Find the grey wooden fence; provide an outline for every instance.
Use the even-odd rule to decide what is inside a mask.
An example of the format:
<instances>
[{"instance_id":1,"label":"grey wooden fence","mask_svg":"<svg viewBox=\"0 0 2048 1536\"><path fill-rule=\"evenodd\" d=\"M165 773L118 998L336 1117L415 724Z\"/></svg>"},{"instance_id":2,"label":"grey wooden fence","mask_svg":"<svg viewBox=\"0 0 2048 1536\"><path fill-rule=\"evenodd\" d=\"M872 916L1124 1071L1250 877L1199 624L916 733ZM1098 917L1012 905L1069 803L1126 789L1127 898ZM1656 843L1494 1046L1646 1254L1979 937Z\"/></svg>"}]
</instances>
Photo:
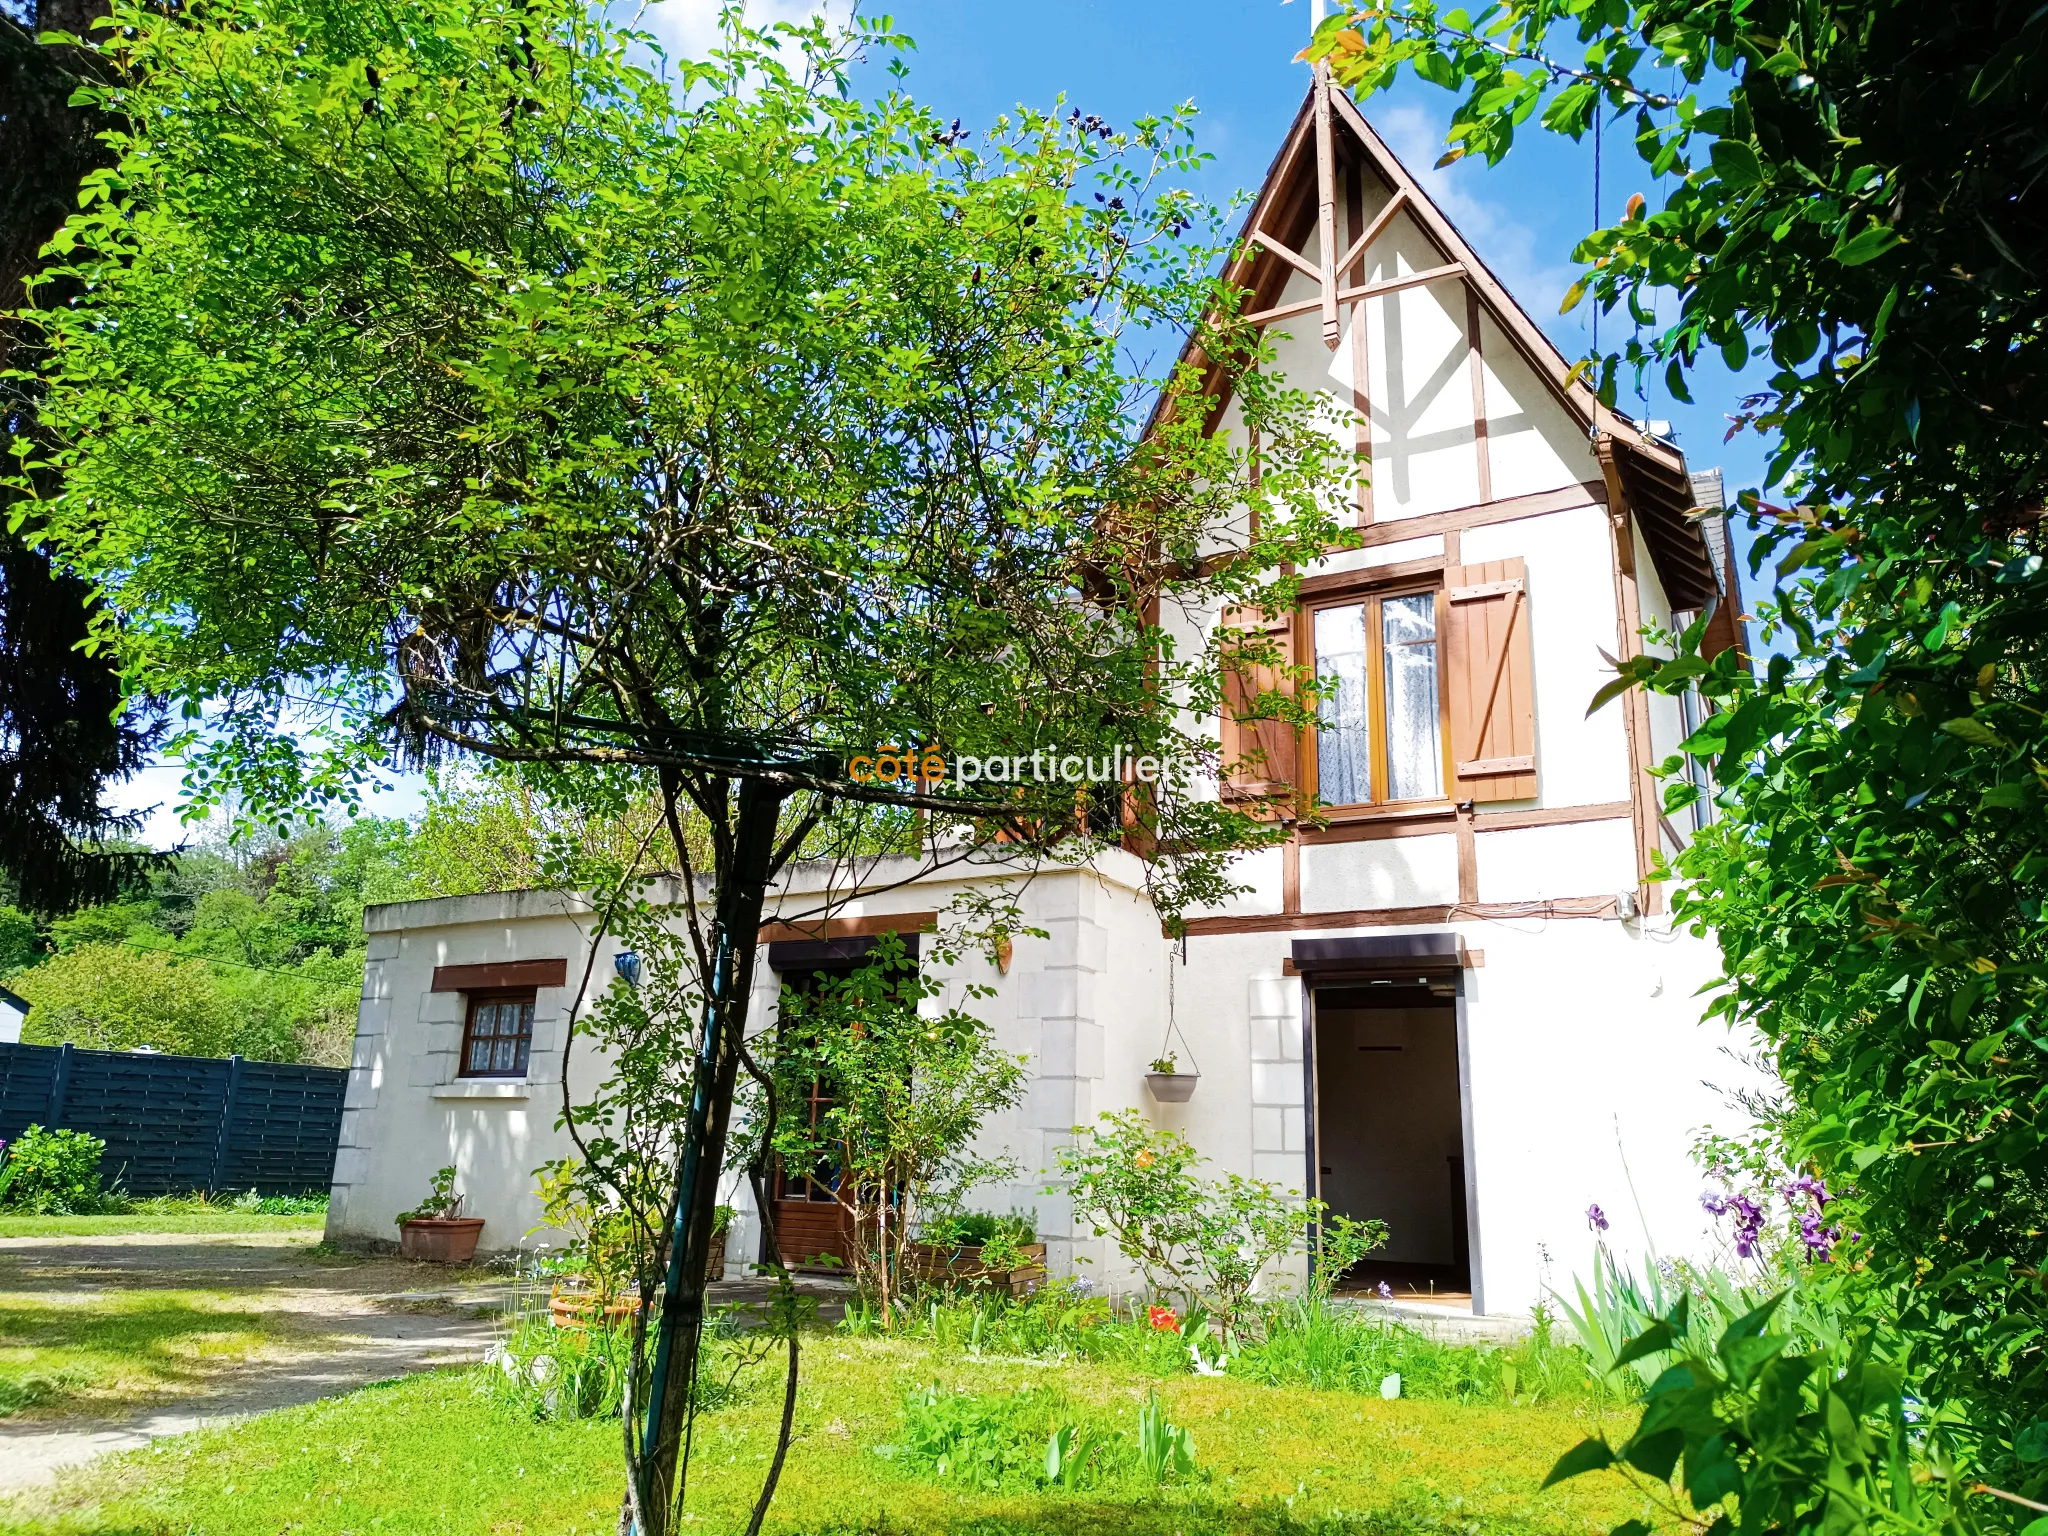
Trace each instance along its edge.
<instances>
[{"instance_id":1,"label":"grey wooden fence","mask_svg":"<svg viewBox=\"0 0 2048 1536\"><path fill-rule=\"evenodd\" d=\"M343 1069L214 1058L0 1043L0 1139L12 1140L31 1124L89 1132L107 1143L102 1177L135 1195L255 1189L263 1193L324 1192L332 1182L347 1075Z\"/></svg>"}]
</instances>

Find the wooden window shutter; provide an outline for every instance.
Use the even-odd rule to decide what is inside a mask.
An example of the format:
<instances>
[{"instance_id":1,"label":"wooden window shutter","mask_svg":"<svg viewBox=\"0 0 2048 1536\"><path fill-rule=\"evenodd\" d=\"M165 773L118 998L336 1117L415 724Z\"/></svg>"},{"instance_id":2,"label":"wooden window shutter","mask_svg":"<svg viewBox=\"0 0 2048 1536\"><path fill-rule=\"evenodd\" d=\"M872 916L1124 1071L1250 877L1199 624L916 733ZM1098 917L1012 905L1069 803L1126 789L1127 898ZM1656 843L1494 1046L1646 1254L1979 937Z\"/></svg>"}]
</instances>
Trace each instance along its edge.
<instances>
[{"instance_id":1,"label":"wooden window shutter","mask_svg":"<svg viewBox=\"0 0 2048 1536\"><path fill-rule=\"evenodd\" d=\"M1249 660L1235 665L1230 661L1236 635L1256 641L1291 663L1294 653L1292 614L1269 615L1258 609L1240 608L1224 613L1224 706L1220 723L1221 758L1227 776L1224 787L1226 799L1290 795L1299 781L1299 732L1291 722L1259 714L1258 700L1277 692L1293 693L1293 678L1287 670L1268 661Z\"/></svg>"},{"instance_id":2,"label":"wooden window shutter","mask_svg":"<svg viewBox=\"0 0 2048 1536\"><path fill-rule=\"evenodd\" d=\"M1524 560L1516 558L1445 569L1444 667L1453 777L1450 793L1453 800L1486 802L1532 798L1537 792L1533 678L1529 597Z\"/></svg>"}]
</instances>

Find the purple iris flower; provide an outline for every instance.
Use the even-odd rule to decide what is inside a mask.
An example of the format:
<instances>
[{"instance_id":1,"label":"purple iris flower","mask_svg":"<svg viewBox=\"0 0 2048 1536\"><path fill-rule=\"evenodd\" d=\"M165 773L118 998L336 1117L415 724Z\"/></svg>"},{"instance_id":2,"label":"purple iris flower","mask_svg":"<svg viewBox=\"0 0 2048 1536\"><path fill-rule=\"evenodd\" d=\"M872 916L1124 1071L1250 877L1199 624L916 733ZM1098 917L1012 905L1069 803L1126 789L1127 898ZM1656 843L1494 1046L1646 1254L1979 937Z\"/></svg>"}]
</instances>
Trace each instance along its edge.
<instances>
[{"instance_id":1,"label":"purple iris flower","mask_svg":"<svg viewBox=\"0 0 2048 1536\"><path fill-rule=\"evenodd\" d=\"M1783 1187L1781 1192L1788 1204L1796 1206L1802 1198L1811 1200L1815 1211L1823 1208L1834 1198L1827 1188L1824 1181L1812 1175L1802 1175Z\"/></svg>"},{"instance_id":2,"label":"purple iris flower","mask_svg":"<svg viewBox=\"0 0 2048 1536\"><path fill-rule=\"evenodd\" d=\"M1382 1299L1389 1300L1393 1299L1394 1294L1389 1283L1383 1281L1378 1284L1377 1293Z\"/></svg>"},{"instance_id":3,"label":"purple iris flower","mask_svg":"<svg viewBox=\"0 0 2048 1536\"><path fill-rule=\"evenodd\" d=\"M1826 1262L1831 1258L1834 1246L1840 1241L1840 1228L1823 1225L1822 1215L1816 1209L1801 1213L1799 1219L1800 1237L1807 1250L1809 1258L1816 1262Z\"/></svg>"},{"instance_id":4,"label":"purple iris flower","mask_svg":"<svg viewBox=\"0 0 2048 1536\"><path fill-rule=\"evenodd\" d=\"M1585 1214L1590 1228L1597 1232L1604 1232L1609 1229L1610 1223L1599 1204L1593 1203L1588 1206Z\"/></svg>"},{"instance_id":5,"label":"purple iris flower","mask_svg":"<svg viewBox=\"0 0 2048 1536\"><path fill-rule=\"evenodd\" d=\"M1709 1191L1701 1196L1701 1206L1711 1215L1733 1217L1733 1245L1738 1256L1745 1258L1753 1256L1760 1246L1760 1236L1765 1214L1762 1206L1746 1194L1725 1195Z\"/></svg>"}]
</instances>

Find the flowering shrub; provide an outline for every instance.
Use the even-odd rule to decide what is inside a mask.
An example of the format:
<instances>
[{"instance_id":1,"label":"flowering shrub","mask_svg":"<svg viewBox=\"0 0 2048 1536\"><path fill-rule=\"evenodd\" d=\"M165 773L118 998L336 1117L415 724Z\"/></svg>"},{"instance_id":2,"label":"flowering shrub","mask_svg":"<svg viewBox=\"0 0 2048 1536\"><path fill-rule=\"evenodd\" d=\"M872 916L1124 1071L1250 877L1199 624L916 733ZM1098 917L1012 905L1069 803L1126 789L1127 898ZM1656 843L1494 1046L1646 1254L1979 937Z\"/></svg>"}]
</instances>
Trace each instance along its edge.
<instances>
[{"instance_id":1,"label":"flowering shrub","mask_svg":"<svg viewBox=\"0 0 2048 1536\"><path fill-rule=\"evenodd\" d=\"M1178 1295L1191 1308L1207 1302L1225 1336L1233 1335L1250 1316L1247 1306L1255 1286L1270 1265L1308 1247L1312 1234L1321 1236L1310 1287L1325 1294L1341 1272L1387 1239L1385 1223L1336 1216L1321 1201L1302 1197L1267 1182L1229 1174L1215 1183L1202 1180L1193 1171L1202 1158L1177 1132L1155 1130L1135 1111L1102 1114L1096 1128L1076 1127L1077 1142L1058 1150L1066 1184L1055 1187L1072 1197L1076 1217L1114 1240L1121 1255L1140 1270L1150 1291Z\"/></svg>"}]
</instances>

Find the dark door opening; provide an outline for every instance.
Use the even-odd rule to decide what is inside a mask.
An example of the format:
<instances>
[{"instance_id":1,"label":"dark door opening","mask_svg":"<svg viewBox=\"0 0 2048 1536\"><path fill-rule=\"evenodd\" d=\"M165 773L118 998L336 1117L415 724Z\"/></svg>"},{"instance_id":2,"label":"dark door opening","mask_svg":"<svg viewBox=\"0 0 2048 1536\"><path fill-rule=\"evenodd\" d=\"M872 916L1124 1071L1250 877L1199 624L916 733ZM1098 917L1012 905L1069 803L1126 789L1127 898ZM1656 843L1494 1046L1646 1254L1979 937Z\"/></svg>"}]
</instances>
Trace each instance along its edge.
<instances>
[{"instance_id":1,"label":"dark door opening","mask_svg":"<svg viewBox=\"0 0 2048 1536\"><path fill-rule=\"evenodd\" d=\"M1390 1226L1388 1243L1344 1276L1345 1289L1388 1287L1398 1296L1468 1301L1472 1290L1462 1106L1455 995L1444 981L1433 983L1411 977L1322 983L1313 988L1316 1156L1320 1195L1336 1213L1359 1219L1379 1218Z\"/></svg>"}]
</instances>

